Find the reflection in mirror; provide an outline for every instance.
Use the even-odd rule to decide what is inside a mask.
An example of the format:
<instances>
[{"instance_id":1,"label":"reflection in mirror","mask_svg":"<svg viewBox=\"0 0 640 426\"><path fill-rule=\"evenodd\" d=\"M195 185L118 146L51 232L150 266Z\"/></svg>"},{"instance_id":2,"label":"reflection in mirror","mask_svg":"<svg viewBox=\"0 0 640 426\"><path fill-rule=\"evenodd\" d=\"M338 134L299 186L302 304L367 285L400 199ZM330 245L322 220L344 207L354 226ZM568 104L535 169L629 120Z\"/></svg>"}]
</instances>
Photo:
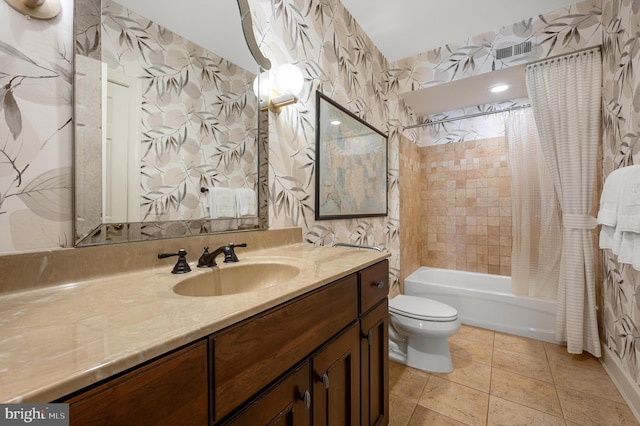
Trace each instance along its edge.
<instances>
[{"instance_id":1,"label":"reflection in mirror","mask_svg":"<svg viewBox=\"0 0 640 426\"><path fill-rule=\"evenodd\" d=\"M207 12L202 1L94 0L76 3L75 145L76 175L76 245L98 244L160 238L266 227L266 118L261 116L252 86L259 70L256 63L231 52L233 61L220 55L215 45L208 42L208 37L223 43L228 49L232 29L224 38L208 36L210 28L219 26L212 17L236 26L235 32L242 42L239 46L248 52L240 21L241 12L234 0L206 2L208 6L227 9ZM185 36L178 16L187 16L182 25L191 31L189 40ZM204 29L196 27L197 19L206 16ZM223 14L233 13L233 20Z\"/></svg>"}]
</instances>

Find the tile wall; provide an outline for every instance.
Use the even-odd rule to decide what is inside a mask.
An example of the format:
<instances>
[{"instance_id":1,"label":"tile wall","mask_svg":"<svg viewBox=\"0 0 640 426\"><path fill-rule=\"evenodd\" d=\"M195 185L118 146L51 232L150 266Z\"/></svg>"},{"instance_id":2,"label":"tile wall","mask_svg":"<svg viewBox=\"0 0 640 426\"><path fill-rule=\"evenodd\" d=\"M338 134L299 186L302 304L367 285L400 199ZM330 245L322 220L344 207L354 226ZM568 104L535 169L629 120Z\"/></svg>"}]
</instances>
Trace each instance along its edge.
<instances>
[{"instance_id":1,"label":"tile wall","mask_svg":"<svg viewBox=\"0 0 640 426\"><path fill-rule=\"evenodd\" d=\"M421 194L421 202L426 216L422 223L421 233L423 237L422 265L511 276L511 181L506 159L506 146L504 136L486 139L424 147L425 182Z\"/></svg>"},{"instance_id":2,"label":"tile wall","mask_svg":"<svg viewBox=\"0 0 640 426\"><path fill-rule=\"evenodd\" d=\"M424 180L422 176L424 149L419 147L406 137L401 136L399 150L400 178L400 220L402 224L400 228L401 251L400 260L400 281L403 287L404 278L421 266L421 253L422 241L420 229L422 218L423 207L420 201L420 194L415 188L420 186Z\"/></svg>"}]
</instances>

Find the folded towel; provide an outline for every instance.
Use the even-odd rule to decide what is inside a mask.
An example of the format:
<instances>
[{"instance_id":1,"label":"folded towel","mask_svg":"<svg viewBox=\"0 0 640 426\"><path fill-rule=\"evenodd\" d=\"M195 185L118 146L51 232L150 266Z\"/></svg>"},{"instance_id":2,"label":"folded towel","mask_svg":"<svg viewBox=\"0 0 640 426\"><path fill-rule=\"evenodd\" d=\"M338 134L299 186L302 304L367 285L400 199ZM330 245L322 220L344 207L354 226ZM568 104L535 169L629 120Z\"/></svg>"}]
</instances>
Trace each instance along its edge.
<instances>
[{"instance_id":1,"label":"folded towel","mask_svg":"<svg viewBox=\"0 0 640 426\"><path fill-rule=\"evenodd\" d=\"M603 187L597 221L602 225L600 233L600 249L610 249L616 255L619 263L632 265L633 269L640 270L640 165L622 167L614 171L608 176Z\"/></svg>"},{"instance_id":2,"label":"folded towel","mask_svg":"<svg viewBox=\"0 0 640 426\"><path fill-rule=\"evenodd\" d=\"M608 249L612 250L615 254L619 252L619 245L621 238L621 231L616 234L616 230L615 226L602 225L599 236L599 247L602 249Z\"/></svg>"},{"instance_id":3,"label":"folded towel","mask_svg":"<svg viewBox=\"0 0 640 426\"><path fill-rule=\"evenodd\" d=\"M236 209L235 190L228 188L209 188L207 196L209 206L210 218L213 219L236 218Z\"/></svg>"},{"instance_id":4,"label":"folded towel","mask_svg":"<svg viewBox=\"0 0 640 426\"><path fill-rule=\"evenodd\" d=\"M256 192L252 189L244 188L235 189L236 211L238 217L256 217L258 213L257 212L257 196Z\"/></svg>"},{"instance_id":5,"label":"folded towel","mask_svg":"<svg viewBox=\"0 0 640 426\"><path fill-rule=\"evenodd\" d=\"M621 186L618 207L617 222L616 227L622 232L629 232L640 233L640 166L637 165L625 167L626 171L623 175L624 179Z\"/></svg>"},{"instance_id":6,"label":"folded towel","mask_svg":"<svg viewBox=\"0 0 640 426\"><path fill-rule=\"evenodd\" d=\"M615 170L608 175L605 181L602 191L597 219L598 224L601 224L615 227L617 223L618 207L620 201L621 191L624 181L625 174L629 171L629 167L624 167Z\"/></svg>"},{"instance_id":7,"label":"folded towel","mask_svg":"<svg viewBox=\"0 0 640 426\"><path fill-rule=\"evenodd\" d=\"M636 270L640 270L640 234L629 232L621 232L621 240L618 246L618 250L617 257L618 262L624 264L630 264Z\"/></svg>"}]
</instances>

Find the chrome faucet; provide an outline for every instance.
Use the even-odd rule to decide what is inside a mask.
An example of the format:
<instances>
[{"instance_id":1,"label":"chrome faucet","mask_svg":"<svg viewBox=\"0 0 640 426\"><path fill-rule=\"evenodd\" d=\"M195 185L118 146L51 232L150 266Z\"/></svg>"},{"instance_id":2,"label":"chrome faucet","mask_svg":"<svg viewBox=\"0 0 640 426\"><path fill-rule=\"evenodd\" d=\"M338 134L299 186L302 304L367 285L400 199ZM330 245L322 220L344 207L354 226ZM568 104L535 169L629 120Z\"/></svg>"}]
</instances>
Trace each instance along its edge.
<instances>
[{"instance_id":1,"label":"chrome faucet","mask_svg":"<svg viewBox=\"0 0 640 426\"><path fill-rule=\"evenodd\" d=\"M209 253L209 247L204 247L204 251L200 258L199 258L197 266L200 267L211 267L218 266L214 259L220 254L224 254L224 263L238 262L239 260L234 250L235 247L247 247L246 243L239 244L229 243L228 245L222 246Z\"/></svg>"}]
</instances>

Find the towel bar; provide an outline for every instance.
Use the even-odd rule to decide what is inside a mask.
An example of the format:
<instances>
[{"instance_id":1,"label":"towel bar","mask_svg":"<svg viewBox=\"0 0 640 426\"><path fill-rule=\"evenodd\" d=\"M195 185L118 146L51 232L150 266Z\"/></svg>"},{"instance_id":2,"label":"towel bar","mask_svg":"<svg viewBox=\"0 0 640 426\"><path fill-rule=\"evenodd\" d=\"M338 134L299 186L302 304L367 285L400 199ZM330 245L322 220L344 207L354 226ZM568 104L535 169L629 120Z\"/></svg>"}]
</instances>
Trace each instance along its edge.
<instances>
[{"instance_id":1,"label":"towel bar","mask_svg":"<svg viewBox=\"0 0 640 426\"><path fill-rule=\"evenodd\" d=\"M375 246L370 246L362 245L347 243L334 243L333 246L334 247L342 246L345 247L360 248L374 250L380 252L384 251L379 247Z\"/></svg>"}]
</instances>

